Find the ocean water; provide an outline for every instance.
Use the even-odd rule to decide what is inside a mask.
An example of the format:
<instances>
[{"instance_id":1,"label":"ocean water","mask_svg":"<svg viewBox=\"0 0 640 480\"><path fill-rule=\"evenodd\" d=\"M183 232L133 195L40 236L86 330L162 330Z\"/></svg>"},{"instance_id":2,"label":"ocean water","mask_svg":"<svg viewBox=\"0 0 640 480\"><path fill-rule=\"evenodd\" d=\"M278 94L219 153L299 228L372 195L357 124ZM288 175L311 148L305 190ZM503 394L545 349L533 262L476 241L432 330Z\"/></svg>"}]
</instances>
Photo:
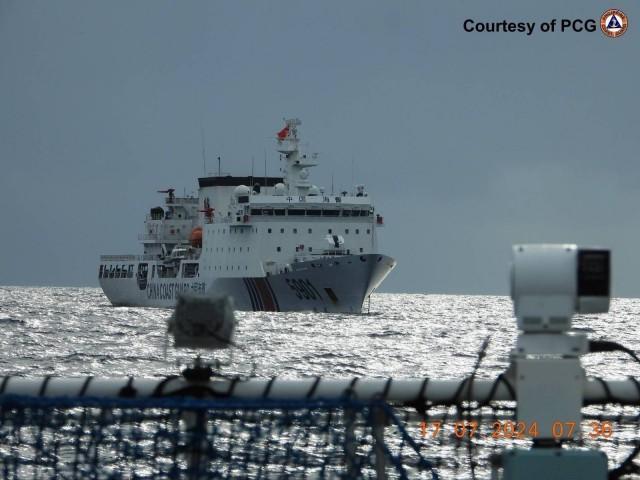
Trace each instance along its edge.
<instances>
[{"instance_id":1,"label":"ocean water","mask_svg":"<svg viewBox=\"0 0 640 480\"><path fill-rule=\"evenodd\" d=\"M373 294L370 314L357 315L308 313L236 312L238 322L235 339L242 349L218 354L217 359L232 364L222 368L225 373L252 373L261 377L283 376L298 377L317 375L336 377L408 377L457 378L470 374L483 339L490 335L490 347L477 375L490 378L506 369L509 352L515 342L516 330L509 297L487 296L401 294ZM180 367L193 358L197 352L173 349L166 336L166 321L172 311L166 309L113 307L98 288L0 287L0 375L54 375L155 376L177 373ZM590 338L615 340L640 352L640 333L637 327L640 299L613 299L609 314L577 317L574 326L588 333ZM630 375L640 376L640 366L621 353L588 355L582 359L589 375L618 378Z\"/></svg>"}]
</instances>

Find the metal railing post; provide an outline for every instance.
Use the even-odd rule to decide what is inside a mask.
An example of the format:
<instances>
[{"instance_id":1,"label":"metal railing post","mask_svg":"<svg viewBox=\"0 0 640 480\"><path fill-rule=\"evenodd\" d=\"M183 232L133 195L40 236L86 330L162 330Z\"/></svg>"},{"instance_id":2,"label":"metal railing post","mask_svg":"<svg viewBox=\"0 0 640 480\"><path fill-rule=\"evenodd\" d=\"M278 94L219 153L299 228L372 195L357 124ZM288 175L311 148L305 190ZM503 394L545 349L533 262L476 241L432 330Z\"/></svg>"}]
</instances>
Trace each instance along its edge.
<instances>
[{"instance_id":1,"label":"metal railing post","mask_svg":"<svg viewBox=\"0 0 640 480\"><path fill-rule=\"evenodd\" d=\"M356 457L355 421L356 411L352 408L347 408L344 410L345 428L344 451L347 474L347 478L355 478L358 476L359 470L357 466Z\"/></svg>"},{"instance_id":2,"label":"metal railing post","mask_svg":"<svg viewBox=\"0 0 640 480\"><path fill-rule=\"evenodd\" d=\"M376 478L380 480L386 480L386 455L384 445L384 432L387 419L384 410L379 406L374 406L372 412L373 428L374 448L375 460Z\"/></svg>"}]
</instances>

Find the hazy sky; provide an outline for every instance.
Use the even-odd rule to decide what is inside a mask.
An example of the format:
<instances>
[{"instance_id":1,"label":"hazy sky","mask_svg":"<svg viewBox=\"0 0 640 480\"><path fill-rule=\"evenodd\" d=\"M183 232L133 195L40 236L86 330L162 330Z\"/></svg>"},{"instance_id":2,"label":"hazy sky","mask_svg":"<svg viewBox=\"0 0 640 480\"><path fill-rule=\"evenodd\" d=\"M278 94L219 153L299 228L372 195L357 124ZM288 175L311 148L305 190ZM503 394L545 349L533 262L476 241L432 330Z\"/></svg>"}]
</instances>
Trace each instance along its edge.
<instances>
[{"instance_id":1,"label":"hazy sky","mask_svg":"<svg viewBox=\"0 0 640 480\"><path fill-rule=\"evenodd\" d=\"M99 254L141 253L137 237L148 209L162 200L155 190L172 186L188 192L196 190L196 177L202 175L201 127L204 131L209 170L215 171L215 156L223 157L223 171L239 175L250 174L252 156L261 175L266 150L271 176L279 173L272 138L286 116L302 118L301 134L322 157L312 179L328 188L334 173L336 188L352 184L352 164L356 183L365 183L387 223L380 233L381 251L398 259L398 266L383 285L383 291L441 293L506 294L511 243L545 241L597 244L613 248L614 294L640 297L640 93L640 8L636 1L523 2L333 1L0 1L0 201L3 209L0 230L0 285L96 285ZM466 33L463 20L540 22L565 18L597 19L610 7L622 9L629 18L629 29L621 38L608 39L601 33Z\"/></svg>"}]
</instances>

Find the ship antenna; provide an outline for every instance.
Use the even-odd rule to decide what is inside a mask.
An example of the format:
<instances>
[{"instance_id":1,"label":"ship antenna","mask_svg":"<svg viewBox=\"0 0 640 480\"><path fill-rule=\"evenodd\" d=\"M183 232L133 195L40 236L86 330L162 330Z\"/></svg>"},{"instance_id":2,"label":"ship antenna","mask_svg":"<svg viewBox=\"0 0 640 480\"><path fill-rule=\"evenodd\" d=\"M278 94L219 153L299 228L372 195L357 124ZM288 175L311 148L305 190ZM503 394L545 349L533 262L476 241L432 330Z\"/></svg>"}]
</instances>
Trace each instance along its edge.
<instances>
[{"instance_id":1,"label":"ship antenna","mask_svg":"<svg viewBox=\"0 0 640 480\"><path fill-rule=\"evenodd\" d=\"M264 161L265 175L264 182L265 188L267 185L267 159L266 148L264 151Z\"/></svg>"},{"instance_id":2,"label":"ship antenna","mask_svg":"<svg viewBox=\"0 0 640 480\"><path fill-rule=\"evenodd\" d=\"M206 150L204 138L204 133L202 125L201 126L201 147L202 151L203 171L203 176L207 177L206 176Z\"/></svg>"},{"instance_id":3,"label":"ship antenna","mask_svg":"<svg viewBox=\"0 0 640 480\"><path fill-rule=\"evenodd\" d=\"M252 159L251 178L251 187L253 187L254 183L254 157L252 154L251 161Z\"/></svg>"},{"instance_id":4,"label":"ship antenna","mask_svg":"<svg viewBox=\"0 0 640 480\"><path fill-rule=\"evenodd\" d=\"M354 184L354 166L355 160L353 155L352 154L351 171L351 188L353 188Z\"/></svg>"},{"instance_id":5,"label":"ship antenna","mask_svg":"<svg viewBox=\"0 0 640 480\"><path fill-rule=\"evenodd\" d=\"M220 178L221 174L221 157L219 156L217 157L218 161L218 175Z\"/></svg>"}]
</instances>

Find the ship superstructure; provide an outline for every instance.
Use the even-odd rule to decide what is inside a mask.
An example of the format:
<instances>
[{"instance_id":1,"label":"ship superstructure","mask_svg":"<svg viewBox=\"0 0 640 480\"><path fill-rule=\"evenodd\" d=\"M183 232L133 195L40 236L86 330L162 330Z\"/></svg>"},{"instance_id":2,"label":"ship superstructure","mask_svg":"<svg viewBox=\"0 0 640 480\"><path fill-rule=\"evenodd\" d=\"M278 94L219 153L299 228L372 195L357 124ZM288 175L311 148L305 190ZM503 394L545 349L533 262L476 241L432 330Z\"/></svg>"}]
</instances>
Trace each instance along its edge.
<instances>
[{"instance_id":1,"label":"ship superstructure","mask_svg":"<svg viewBox=\"0 0 640 480\"><path fill-rule=\"evenodd\" d=\"M310 169L317 165L317 156L304 153L300 150L297 119L289 119L276 138L283 165L281 177L263 177L213 176L199 178L198 197L176 197L172 188L161 192L166 193L164 206L152 208L144 223L144 232L140 237L144 251L143 255L102 256L99 271L100 285L113 305L173 307L179 293L190 292L201 294L227 293L233 297L237 310L360 312L364 301L378 286L396 264L392 258L378 253L376 230L383 225L383 218L376 211L364 186L358 184L353 192L327 193L310 182Z\"/></svg>"}]
</instances>

